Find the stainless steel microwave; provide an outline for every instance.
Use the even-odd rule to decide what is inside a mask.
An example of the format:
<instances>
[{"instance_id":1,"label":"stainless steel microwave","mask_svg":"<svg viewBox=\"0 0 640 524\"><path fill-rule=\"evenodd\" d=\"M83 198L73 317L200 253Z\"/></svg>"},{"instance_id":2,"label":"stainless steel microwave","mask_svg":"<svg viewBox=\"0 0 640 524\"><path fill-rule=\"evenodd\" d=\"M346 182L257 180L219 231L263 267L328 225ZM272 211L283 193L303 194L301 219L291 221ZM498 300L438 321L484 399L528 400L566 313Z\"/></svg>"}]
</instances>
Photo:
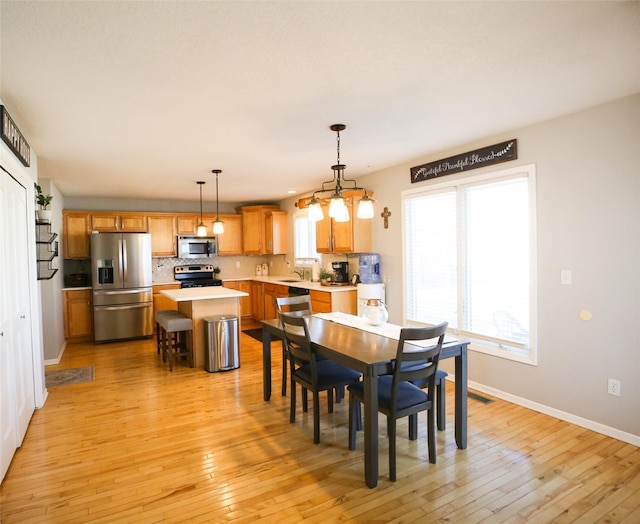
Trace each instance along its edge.
<instances>
[{"instance_id":1,"label":"stainless steel microwave","mask_svg":"<svg viewBox=\"0 0 640 524\"><path fill-rule=\"evenodd\" d=\"M208 237L188 236L178 236L178 258L204 258L213 256L217 254L217 237L213 236Z\"/></svg>"}]
</instances>

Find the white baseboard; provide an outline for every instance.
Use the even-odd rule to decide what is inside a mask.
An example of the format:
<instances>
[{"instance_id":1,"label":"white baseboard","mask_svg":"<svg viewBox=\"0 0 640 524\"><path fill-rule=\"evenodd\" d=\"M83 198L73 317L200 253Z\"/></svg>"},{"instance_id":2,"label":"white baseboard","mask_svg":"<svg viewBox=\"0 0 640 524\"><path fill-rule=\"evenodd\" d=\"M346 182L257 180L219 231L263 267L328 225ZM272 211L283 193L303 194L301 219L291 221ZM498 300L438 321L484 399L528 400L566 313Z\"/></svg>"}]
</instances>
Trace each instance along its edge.
<instances>
[{"instance_id":1,"label":"white baseboard","mask_svg":"<svg viewBox=\"0 0 640 524\"><path fill-rule=\"evenodd\" d=\"M46 366L59 364L61 360L67 345L66 340L65 340L56 358L54 359L49 359L44 361L44 365Z\"/></svg>"},{"instance_id":2,"label":"white baseboard","mask_svg":"<svg viewBox=\"0 0 640 524\"><path fill-rule=\"evenodd\" d=\"M640 447L640 435L636 435L613 428L594 421L535 402L488 386L471 381L469 381L467 386L471 389L482 392L512 403L553 417L619 440ZM455 382L455 376L451 374L446 378Z\"/></svg>"}]
</instances>

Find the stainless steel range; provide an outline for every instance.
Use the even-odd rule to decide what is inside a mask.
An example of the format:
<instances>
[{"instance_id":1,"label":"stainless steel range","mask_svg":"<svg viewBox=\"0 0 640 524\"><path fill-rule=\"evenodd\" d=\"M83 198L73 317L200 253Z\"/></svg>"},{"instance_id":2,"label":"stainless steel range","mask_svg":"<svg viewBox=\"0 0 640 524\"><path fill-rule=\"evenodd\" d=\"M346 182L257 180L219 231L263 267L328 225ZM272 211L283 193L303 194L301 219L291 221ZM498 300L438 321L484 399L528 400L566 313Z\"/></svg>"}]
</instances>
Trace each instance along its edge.
<instances>
[{"instance_id":1,"label":"stainless steel range","mask_svg":"<svg viewBox=\"0 0 640 524\"><path fill-rule=\"evenodd\" d=\"M213 266L211 265L185 265L183 266L174 266L174 278L181 283L181 288L194 288L199 287L222 286L222 280L214 279Z\"/></svg>"}]
</instances>

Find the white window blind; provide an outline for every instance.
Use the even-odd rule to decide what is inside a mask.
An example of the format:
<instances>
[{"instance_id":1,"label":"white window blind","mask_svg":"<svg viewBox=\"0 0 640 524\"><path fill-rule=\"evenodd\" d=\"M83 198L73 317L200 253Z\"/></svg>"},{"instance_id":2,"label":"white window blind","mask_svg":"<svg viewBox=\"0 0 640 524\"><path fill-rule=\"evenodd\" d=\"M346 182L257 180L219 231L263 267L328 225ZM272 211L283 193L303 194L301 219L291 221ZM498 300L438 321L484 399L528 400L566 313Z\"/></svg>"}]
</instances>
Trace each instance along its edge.
<instances>
[{"instance_id":1,"label":"white window blind","mask_svg":"<svg viewBox=\"0 0 640 524\"><path fill-rule=\"evenodd\" d=\"M532 173L526 170L503 172L447 183L443 182L424 190L405 192L403 196L404 303L406 322L421 324L436 324L446 320L451 330L476 342L478 347L501 356L507 353L519 360L535 364L536 357L533 347L535 328L535 276L531 261L535 259L535 238Z\"/></svg>"},{"instance_id":2,"label":"white window blind","mask_svg":"<svg viewBox=\"0 0 640 524\"><path fill-rule=\"evenodd\" d=\"M320 260L320 256L316 251L316 234L315 223L308 220L308 214L307 210L302 210L294 214L294 256L296 260L295 265L303 265L312 263L314 259Z\"/></svg>"}]
</instances>

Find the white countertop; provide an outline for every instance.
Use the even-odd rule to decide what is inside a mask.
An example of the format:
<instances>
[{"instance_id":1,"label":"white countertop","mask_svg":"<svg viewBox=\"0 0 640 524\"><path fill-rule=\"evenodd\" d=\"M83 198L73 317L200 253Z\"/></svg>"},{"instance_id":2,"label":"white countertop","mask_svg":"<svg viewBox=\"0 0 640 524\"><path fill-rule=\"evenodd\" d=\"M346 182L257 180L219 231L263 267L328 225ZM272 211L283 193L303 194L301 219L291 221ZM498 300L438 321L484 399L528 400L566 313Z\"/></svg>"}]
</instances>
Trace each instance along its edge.
<instances>
[{"instance_id":1,"label":"white countertop","mask_svg":"<svg viewBox=\"0 0 640 524\"><path fill-rule=\"evenodd\" d=\"M333 293L340 292L355 291L357 287L352 285L342 286L324 286L319 282L315 282L300 280L296 280L290 276L272 276L262 277L256 276L244 279L228 279L231 280L250 280L267 283L271 283L280 285L320 291Z\"/></svg>"},{"instance_id":2,"label":"white countertop","mask_svg":"<svg viewBox=\"0 0 640 524\"><path fill-rule=\"evenodd\" d=\"M217 299L234 298L249 296L247 293L240 291L219 286L214 286L210 287L191 288L162 290L160 293L177 302Z\"/></svg>"},{"instance_id":3,"label":"white countertop","mask_svg":"<svg viewBox=\"0 0 640 524\"><path fill-rule=\"evenodd\" d=\"M324 286L319 283L321 282L315 282L296 280L285 275L286 276L270 276L264 277L260 276L240 277L231 277L226 279L222 279L224 284L225 281L254 281L266 283L271 283L286 286L296 287L306 289L333 293L338 292L355 291L357 287L352 285L344 286ZM166 282L154 281L152 285L180 284L179 282L174 280Z\"/></svg>"}]
</instances>

